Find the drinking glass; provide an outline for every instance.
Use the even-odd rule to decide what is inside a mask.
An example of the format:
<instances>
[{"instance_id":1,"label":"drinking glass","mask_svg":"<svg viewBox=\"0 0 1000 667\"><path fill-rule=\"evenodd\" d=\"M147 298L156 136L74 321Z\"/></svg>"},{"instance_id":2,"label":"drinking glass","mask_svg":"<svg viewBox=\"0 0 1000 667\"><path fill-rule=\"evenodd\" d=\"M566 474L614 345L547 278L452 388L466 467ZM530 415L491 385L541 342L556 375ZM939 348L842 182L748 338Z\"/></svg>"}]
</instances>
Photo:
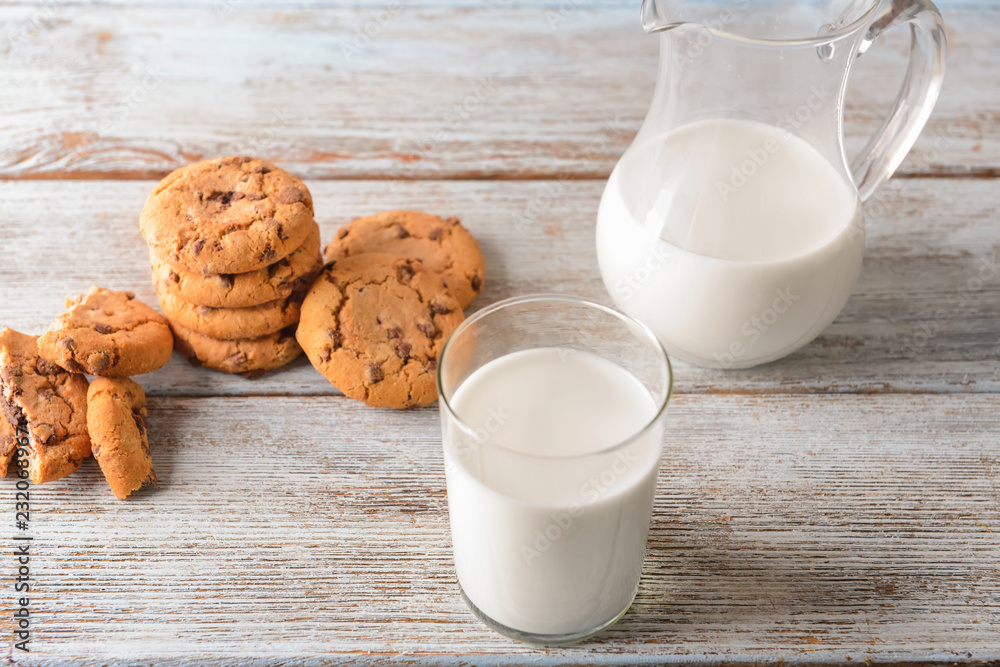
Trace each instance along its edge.
<instances>
[{"instance_id":1,"label":"drinking glass","mask_svg":"<svg viewBox=\"0 0 1000 667\"><path fill-rule=\"evenodd\" d=\"M612 309L572 296L532 295L499 302L470 317L451 336L439 356L438 383L450 519L456 571L462 595L473 613L494 630L520 641L556 645L578 642L614 624L629 608L637 591L646 545L665 426L664 415L673 384L669 359L655 335L644 325Z\"/></svg>"}]
</instances>

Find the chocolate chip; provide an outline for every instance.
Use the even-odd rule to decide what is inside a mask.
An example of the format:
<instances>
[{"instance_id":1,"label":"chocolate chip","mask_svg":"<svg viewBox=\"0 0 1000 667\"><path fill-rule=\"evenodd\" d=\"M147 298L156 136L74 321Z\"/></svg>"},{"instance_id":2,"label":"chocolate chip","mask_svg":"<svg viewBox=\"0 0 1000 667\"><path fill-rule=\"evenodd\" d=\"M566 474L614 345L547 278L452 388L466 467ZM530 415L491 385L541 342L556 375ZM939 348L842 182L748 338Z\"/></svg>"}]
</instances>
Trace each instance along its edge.
<instances>
[{"instance_id":1,"label":"chocolate chip","mask_svg":"<svg viewBox=\"0 0 1000 667\"><path fill-rule=\"evenodd\" d=\"M460 219L456 217L452 216L448 218L447 217L446 222L452 226L456 226L460 224Z\"/></svg>"},{"instance_id":2,"label":"chocolate chip","mask_svg":"<svg viewBox=\"0 0 1000 667\"><path fill-rule=\"evenodd\" d=\"M72 353L75 352L75 342L72 338L67 336L62 338L59 342L61 346L65 348Z\"/></svg>"},{"instance_id":3,"label":"chocolate chip","mask_svg":"<svg viewBox=\"0 0 1000 667\"><path fill-rule=\"evenodd\" d=\"M444 234L444 230L438 226L429 233L428 238L433 241L437 241L441 239Z\"/></svg>"},{"instance_id":4,"label":"chocolate chip","mask_svg":"<svg viewBox=\"0 0 1000 667\"><path fill-rule=\"evenodd\" d=\"M437 359L429 359L424 365L425 371L430 372L435 371L437 367Z\"/></svg>"},{"instance_id":5,"label":"chocolate chip","mask_svg":"<svg viewBox=\"0 0 1000 667\"><path fill-rule=\"evenodd\" d=\"M102 352L90 354L87 360L88 368L93 374L99 374L107 369L110 365L110 358L106 353Z\"/></svg>"},{"instance_id":6,"label":"chocolate chip","mask_svg":"<svg viewBox=\"0 0 1000 667\"><path fill-rule=\"evenodd\" d=\"M411 263L407 259L406 263L397 266L397 277L400 282L407 283L412 279L415 273Z\"/></svg>"},{"instance_id":7,"label":"chocolate chip","mask_svg":"<svg viewBox=\"0 0 1000 667\"><path fill-rule=\"evenodd\" d=\"M412 345L404 340L397 346L396 351L398 357L404 360L404 361L408 359L412 350Z\"/></svg>"},{"instance_id":8,"label":"chocolate chip","mask_svg":"<svg viewBox=\"0 0 1000 667\"><path fill-rule=\"evenodd\" d=\"M235 278L234 274L218 274L216 277L217 280L222 287L228 289L233 287Z\"/></svg>"},{"instance_id":9,"label":"chocolate chip","mask_svg":"<svg viewBox=\"0 0 1000 667\"><path fill-rule=\"evenodd\" d=\"M333 345L332 349L337 349L341 346L343 337L341 333L337 330L333 329L327 329L327 337L332 341Z\"/></svg>"},{"instance_id":10,"label":"chocolate chip","mask_svg":"<svg viewBox=\"0 0 1000 667\"><path fill-rule=\"evenodd\" d=\"M22 428L23 414L19 407L11 403L0 393L0 409L2 409L4 416L11 425L20 430Z\"/></svg>"},{"instance_id":11,"label":"chocolate chip","mask_svg":"<svg viewBox=\"0 0 1000 667\"><path fill-rule=\"evenodd\" d=\"M267 263L272 263L277 256L277 252L271 247L267 246L264 251L261 255L261 261Z\"/></svg>"},{"instance_id":12,"label":"chocolate chip","mask_svg":"<svg viewBox=\"0 0 1000 667\"><path fill-rule=\"evenodd\" d=\"M128 300L134 300L135 298L135 294L131 292L124 292L125 295Z\"/></svg>"},{"instance_id":13,"label":"chocolate chip","mask_svg":"<svg viewBox=\"0 0 1000 667\"><path fill-rule=\"evenodd\" d=\"M251 157L242 156L237 158L237 164L241 164L240 165L248 163L253 161L255 159Z\"/></svg>"},{"instance_id":14,"label":"chocolate chip","mask_svg":"<svg viewBox=\"0 0 1000 667\"><path fill-rule=\"evenodd\" d=\"M233 202L238 201L246 197L245 196L244 193L238 191L230 192L231 196L230 200Z\"/></svg>"},{"instance_id":15,"label":"chocolate chip","mask_svg":"<svg viewBox=\"0 0 1000 667\"><path fill-rule=\"evenodd\" d=\"M231 364L235 366L243 365L247 362L247 358L245 354L241 352L236 352L238 353L233 354L226 358L226 362Z\"/></svg>"},{"instance_id":16,"label":"chocolate chip","mask_svg":"<svg viewBox=\"0 0 1000 667\"><path fill-rule=\"evenodd\" d=\"M326 363L331 359L332 352L330 348L324 347L320 352L319 357L321 362Z\"/></svg>"},{"instance_id":17,"label":"chocolate chip","mask_svg":"<svg viewBox=\"0 0 1000 667\"><path fill-rule=\"evenodd\" d=\"M86 373L85 369L78 363L73 359L67 359L62 362L63 367L67 370L73 373Z\"/></svg>"},{"instance_id":18,"label":"chocolate chip","mask_svg":"<svg viewBox=\"0 0 1000 667\"><path fill-rule=\"evenodd\" d=\"M269 278L271 279L275 278L278 271L285 268L290 268L290 262L287 257L272 264L267 267L268 271Z\"/></svg>"},{"instance_id":19,"label":"chocolate chip","mask_svg":"<svg viewBox=\"0 0 1000 667\"><path fill-rule=\"evenodd\" d=\"M168 274L168 278L171 282L175 283L179 283L180 278L179 275L172 270L169 270Z\"/></svg>"},{"instance_id":20,"label":"chocolate chip","mask_svg":"<svg viewBox=\"0 0 1000 667\"><path fill-rule=\"evenodd\" d=\"M478 293L482 286L482 278L476 273L471 280L471 286L474 291Z\"/></svg>"},{"instance_id":21,"label":"chocolate chip","mask_svg":"<svg viewBox=\"0 0 1000 667\"><path fill-rule=\"evenodd\" d=\"M31 428L37 442L44 444L48 444L56 435L56 431L52 424L46 423L38 423Z\"/></svg>"},{"instance_id":22,"label":"chocolate chip","mask_svg":"<svg viewBox=\"0 0 1000 667\"><path fill-rule=\"evenodd\" d=\"M35 371L40 375L53 375L62 371L62 369L57 365L40 357L35 360Z\"/></svg>"},{"instance_id":23,"label":"chocolate chip","mask_svg":"<svg viewBox=\"0 0 1000 667\"><path fill-rule=\"evenodd\" d=\"M258 192L251 192L246 194L245 196L248 200L253 201L258 201L266 198L266 194L262 192L256 191Z\"/></svg>"},{"instance_id":24,"label":"chocolate chip","mask_svg":"<svg viewBox=\"0 0 1000 667\"><path fill-rule=\"evenodd\" d=\"M433 323L428 321L421 321L416 324L417 329L427 337L430 338L434 338L437 333L437 329Z\"/></svg>"},{"instance_id":25,"label":"chocolate chip","mask_svg":"<svg viewBox=\"0 0 1000 667\"><path fill-rule=\"evenodd\" d=\"M264 174L270 173L271 169L265 165L259 164L250 169L251 173L255 173Z\"/></svg>"},{"instance_id":26,"label":"chocolate chip","mask_svg":"<svg viewBox=\"0 0 1000 667\"><path fill-rule=\"evenodd\" d=\"M451 313L452 309L446 306L435 300L430 303L430 308L433 313L441 315L445 315Z\"/></svg>"},{"instance_id":27,"label":"chocolate chip","mask_svg":"<svg viewBox=\"0 0 1000 667\"><path fill-rule=\"evenodd\" d=\"M371 363L367 365L366 371L368 380L372 383L376 383L382 381L383 377L381 369L376 363Z\"/></svg>"},{"instance_id":28,"label":"chocolate chip","mask_svg":"<svg viewBox=\"0 0 1000 667\"><path fill-rule=\"evenodd\" d=\"M142 435L147 432L147 422L146 415L142 412L141 408L133 408L132 412L132 416L137 428Z\"/></svg>"},{"instance_id":29,"label":"chocolate chip","mask_svg":"<svg viewBox=\"0 0 1000 667\"><path fill-rule=\"evenodd\" d=\"M199 255L202 251L207 241L203 238L199 238L193 243L192 248L192 252L195 256Z\"/></svg>"},{"instance_id":30,"label":"chocolate chip","mask_svg":"<svg viewBox=\"0 0 1000 667\"><path fill-rule=\"evenodd\" d=\"M387 337L390 339L396 339L401 338L403 332L401 328L397 325L393 325L387 329Z\"/></svg>"},{"instance_id":31,"label":"chocolate chip","mask_svg":"<svg viewBox=\"0 0 1000 667\"><path fill-rule=\"evenodd\" d=\"M0 368L0 378L5 383L13 383L22 377L22 372L20 368L9 366Z\"/></svg>"},{"instance_id":32,"label":"chocolate chip","mask_svg":"<svg viewBox=\"0 0 1000 667\"><path fill-rule=\"evenodd\" d=\"M342 239L349 235L349 229L346 227L342 227L337 230L337 239Z\"/></svg>"},{"instance_id":33,"label":"chocolate chip","mask_svg":"<svg viewBox=\"0 0 1000 667\"><path fill-rule=\"evenodd\" d=\"M278 195L278 200L283 204L289 205L306 201L305 200L305 193L297 187L290 186L281 190Z\"/></svg>"},{"instance_id":34,"label":"chocolate chip","mask_svg":"<svg viewBox=\"0 0 1000 667\"><path fill-rule=\"evenodd\" d=\"M215 191L207 198L211 201L217 201L222 207L228 207L233 199L234 191L222 192Z\"/></svg>"},{"instance_id":35,"label":"chocolate chip","mask_svg":"<svg viewBox=\"0 0 1000 667\"><path fill-rule=\"evenodd\" d=\"M95 323L93 326L96 331L101 334L108 334L112 333L114 329L112 326L102 323Z\"/></svg>"},{"instance_id":36,"label":"chocolate chip","mask_svg":"<svg viewBox=\"0 0 1000 667\"><path fill-rule=\"evenodd\" d=\"M404 239L410 236L409 232L400 224L396 224L395 227L396 227L397 235L399 239Z\"/></svg>"},{"instance_id":37,"label":"chocolate chip","mask_svg":"<svg viewBox=\"0 0 1000 667\"><path fill-rule=\"evenodd\" d=\"M274 232L278 238L284 241L288 240L288 236L285 232L282 224L275 221L271 221L275 223L272 228Z\"/></svg>"},{"instance_id":38,"label":"chocolate chip","mask_svg":"<svg viewBox=\"0 0 1000 667\"><path fill-rule=\"evenodd\" d=\"M223 246L221 241L219 240L215 240L212 246L215 251L220 252L223 250Z\"/></svg>"}]
</instances>

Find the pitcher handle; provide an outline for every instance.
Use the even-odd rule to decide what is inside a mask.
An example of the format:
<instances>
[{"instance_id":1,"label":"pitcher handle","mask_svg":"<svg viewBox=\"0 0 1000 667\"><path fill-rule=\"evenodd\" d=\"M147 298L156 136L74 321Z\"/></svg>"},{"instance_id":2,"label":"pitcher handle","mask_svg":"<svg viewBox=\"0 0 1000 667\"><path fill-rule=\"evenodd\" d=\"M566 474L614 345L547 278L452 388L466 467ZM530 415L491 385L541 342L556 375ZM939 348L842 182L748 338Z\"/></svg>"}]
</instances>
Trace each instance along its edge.
<instances>
[{"instance_id":1,"label":"pitcher handle","mask_svg":"<svg viewBox=\"0 0 1000 667\"><path fill-rule=\"evenodd\" d=\"M908 22L911 29L911 43L910 58L905 80L889 116L851 165L854 180L857 185L862 201L866 201L896 171L922 131L936 103L944 76L947 41L942 16L931 0L884 0L859 49L860 56L884 31Z\"/></svg>"}]
</instances>

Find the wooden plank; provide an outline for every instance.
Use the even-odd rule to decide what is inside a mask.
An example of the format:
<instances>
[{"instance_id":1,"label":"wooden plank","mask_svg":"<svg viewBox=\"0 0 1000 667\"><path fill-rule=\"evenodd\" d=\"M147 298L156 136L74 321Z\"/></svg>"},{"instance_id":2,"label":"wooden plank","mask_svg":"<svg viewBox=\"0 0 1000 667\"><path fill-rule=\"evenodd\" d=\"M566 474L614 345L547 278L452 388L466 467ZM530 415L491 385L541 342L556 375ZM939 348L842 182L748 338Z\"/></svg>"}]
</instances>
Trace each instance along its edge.
<instances>
[{"instance_id":1,"label":"wooden plank","mask_svg":"<svg viewBox=\"0 0 1000 667\"><path fill-rule=\"evenodd\" d=\"M256 8L235 0L175 8L25 4L0 7L0 52L10 65L0 72L0 178L150 178L200 157L252 152L280 162L309 178L468 179L605 178L645 116L656 75L657 39L642 35L634 5L583 6L574 2L536 6L502 2L483 7L401 5L391 12L381 5L311 8ZM1000 7L957 5L946 10L952 47L948 80L931 124L902 169L905 174L995 175L1000 167L1000 90L995 85L993 28L1000 19ZM846 108L847 148L855 153L878 126L902 76L908 39L903 32L868 52L855 69Z\"/></svg>"},{"instance_id":2,"label":"wooden plank","mask_svg":"<svg viewBox=\"0 0 1000 667\"><path fill-rule=\"evenodd\" d=\"M997 396L797 396L771 397L678 395L669 410L670 420L643 581L635 605L621 623L598 641L572 649L543 650L515 644L485 629L465 608L454 585L437 413L433 408L406 412L372 410L341 397L157 398L150 405L150 436L160 488L115 502L92 459L73 477L32 489L33 580L31 664L251 664L311 660L310 664L365 664L378 655L406 664L598 664L646 661L784 661L792 663L1000 660L1000 524ZM4 522L1 536L10 544L13 527Z\"/></svg>"},{"instance_id":3,"label":"wooden plank","mask_svg":"<svg viewBox=\"0 0 1000 667\"><path fill-rule=\"evenodd\" d=\"M254 8L303 9L353 7L387 7L391 2L368 2L364 0L260 0L253 3ZM59 5L64 6L92 5L119 6L127 8L142 7L163 7L166 3L162 0L102 0L98 3L93 0L60 0ZM584 8L628 8L638 12L642 0L572 0L572 6ZM401 0L403 5L421 7L427 6L436 7L445 6L456 7L482 7L483 3L470 0ZM935 4L942 9L988 9L994 6L993 0L936 0ZM558 9L562 3L558 0L498 0L494 3L507 6ZM176 8L216 8L219 0L178 0L168 4ZM44 7L52 5L51 0L5 0L4 4L31 7ZM233 10L245 9L239 1L231 4Z\"/></svg>"},{"instance_id":4,"label":"wooden plank","mask_svg":"<svg viewBox=\"0 0 1000 667\"><path fill-rule=\"evenodd\" d=\"M745 371L715 371L677 363L676 384L684 392L997 392L1000 387L1000 272L981 273L997 261L1000 239L995 181L974 179L904 179L893 182L870 213L867 254L861 277L842 315L816 341L784 361ZM598 273L592 232L603 181L493 182L320 182L310 182L325 241L332 238L335 228L353 218L389 208L413 208L461 217L481 242L487 262L486 288L469 312L503 298L543 291L577 294L606 303L610 301ZM156 303L148 277L147 252L138 231L137 216L153 182L9 182L0 184L0 257L0 324L36 334L46 330L67 297L83 292L92 284L135 291L145 301ZM194 369L177 357L166 368L139 379L153 395L330 393L335 390L304 361L255 381Z\"/></svg>"}]
</instances>

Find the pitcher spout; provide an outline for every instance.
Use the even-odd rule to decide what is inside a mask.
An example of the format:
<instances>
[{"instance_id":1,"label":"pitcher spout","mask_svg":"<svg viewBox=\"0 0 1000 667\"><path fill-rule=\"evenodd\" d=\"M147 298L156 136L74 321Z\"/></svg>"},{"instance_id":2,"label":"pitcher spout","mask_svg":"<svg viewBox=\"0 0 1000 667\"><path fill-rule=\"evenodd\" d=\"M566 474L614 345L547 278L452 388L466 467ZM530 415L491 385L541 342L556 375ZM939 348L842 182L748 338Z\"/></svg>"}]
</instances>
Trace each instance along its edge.
<instances>
[{"instance_id":1,"label":"pitcher spout","mask_svg":"<svg viewBox=\"0 0 1000 667\"><path fill-rule=\"evenodd\" d=\"M679 0L643 0L641 6L641 23L645 32L650 33L665 31L689 23L698 22L698 17L688 15L692 14L691 10L685 11L686 2ZM738 0L744 4L750 0Z\"/></svg>"}]
</instances>

